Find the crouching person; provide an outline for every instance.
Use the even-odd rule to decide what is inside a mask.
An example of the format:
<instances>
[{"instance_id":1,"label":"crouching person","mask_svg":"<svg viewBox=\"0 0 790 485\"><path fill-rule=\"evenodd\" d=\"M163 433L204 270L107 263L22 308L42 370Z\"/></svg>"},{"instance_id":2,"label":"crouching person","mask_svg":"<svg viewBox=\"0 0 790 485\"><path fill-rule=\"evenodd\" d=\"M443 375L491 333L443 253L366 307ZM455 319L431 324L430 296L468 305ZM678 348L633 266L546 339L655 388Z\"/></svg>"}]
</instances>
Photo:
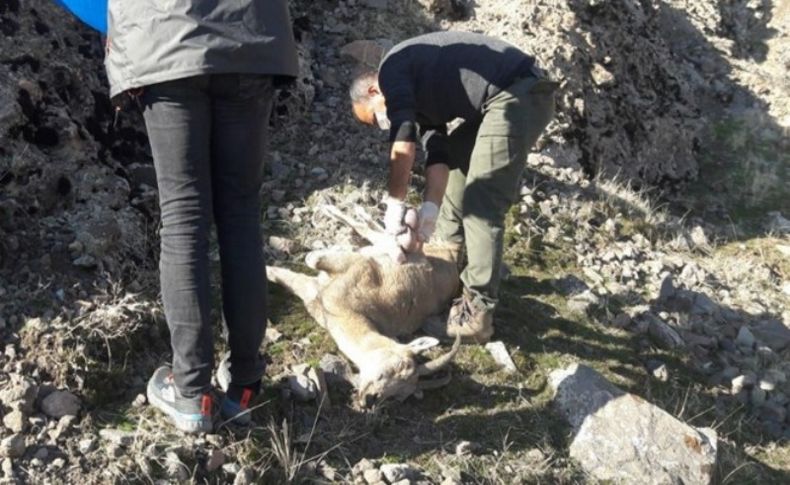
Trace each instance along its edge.
<instances>
[{"instance_id":1,"label":"crouching person","mask_svg":"<svg viewBox=\"0 0 790 485\"><path fill-rule=\"evenodd\" d=\"M516 200L528 152L554 115L554 93L558 85L544 78L533 58L505 42L479 34L458 32L438 32L409 39L395 46L385 57L376 72L363 73L353 81L350 91L354 115L360 121L390 131L391 148L385 228L394 236L404 231L405 199L414 162L418 135L426 152L426 188L419 212L418 233L423 242L432 237L457 244L466 250L468 263L462 272L463 292L451 308L444 332L451 337L460 335L468 342L486 342L493 333L493 314L496 307L502 260L504 221L507 210ZM447 123L461 117L463 123L448 135Z\"/></svg>"},{"instance_id":2,"label":"crouching person","mask_svg":"<svg viewBox=\"0 0 790 485\"><path fill-rule=\"evenodd\" d=\"M259 352L267 319L265 266L262 250L259 191L261 187L268 125L275 84L297 76L297 63L295 47L285 0L239 0L232 2L181 0L173 2L109 0L109 35L105 62L113 100L133 99L142 107L155 165L161 213L160 283L165 315L170 332L173 364L159 368L149 380L147 392L150 403L165 413L177 428L186 432L211 432L215 404L212 400L213 341L210 314L209 236L213 223L216 228L221 262L222 308L228 336L229 358L223 362L231 381L219 409L222 419L249 422L248 403L259 392L265 364Z\"/></svg>"}]
</instances>

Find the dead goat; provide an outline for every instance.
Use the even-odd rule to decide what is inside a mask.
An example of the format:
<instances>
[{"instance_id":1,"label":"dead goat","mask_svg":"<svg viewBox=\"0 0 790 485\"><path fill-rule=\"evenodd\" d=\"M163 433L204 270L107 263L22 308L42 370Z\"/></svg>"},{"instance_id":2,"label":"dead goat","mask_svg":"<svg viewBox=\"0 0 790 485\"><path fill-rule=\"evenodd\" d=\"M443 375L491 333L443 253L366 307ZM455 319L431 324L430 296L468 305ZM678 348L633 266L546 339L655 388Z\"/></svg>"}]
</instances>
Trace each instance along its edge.
<instances>
[{"instance_id":1,"label":"dead goat","mask_svg":"<svg viewBox=\"0 0 790 485\"><path fill-rule=\"evenodd\" d=\"M359 371L356 382L358 404L368 408L389 397L403 399L422 390L446 384L450 378L429 380L430 376L450 363L461 345L457 338L451 350L431 361L419 364L417 356L438 344L438 340L432 337L419 337L404 345L395 338L413 334L433 316L439 315L458 292L460 283L457 262L459 248L455 245L426 243L421 252L409 253L402 264L393 262L391 240L376 223L367 216L365 222L348 217L332 206L324 210L332 216L350 226L361 236L373 244L354 251L324 250L308 253L306 264L320 273L315 277L278 267L267 267L268 279L287 288L302 300L311 316L328 331L340 350L352 361Z\"/></svg>"}]
</instances>

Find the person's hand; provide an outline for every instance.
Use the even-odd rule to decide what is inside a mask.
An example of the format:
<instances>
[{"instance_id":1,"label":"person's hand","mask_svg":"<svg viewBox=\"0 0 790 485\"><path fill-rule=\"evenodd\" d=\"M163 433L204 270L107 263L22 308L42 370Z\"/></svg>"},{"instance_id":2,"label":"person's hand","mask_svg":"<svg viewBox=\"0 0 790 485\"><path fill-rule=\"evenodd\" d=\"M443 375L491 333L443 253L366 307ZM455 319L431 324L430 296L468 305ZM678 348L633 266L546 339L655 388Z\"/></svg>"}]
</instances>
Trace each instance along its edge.
<instances>
[{"instance_id":1,"label":"person's hand","mask_svg":"<svg viewBox=\"0 0 790 485\"><path fill-rule=\"evenodd\" d=\"M416 210L410 207L406 212L404 219L405 230L396 236L396 240L405 253L412 253L421 251L422 245L417 234L418 220L418 215Z\"/></svg>"},{"instance_id":2,"label":"person's hand","mask_svg":"<svg viewBox=\"0 0 790 485\"><path fill-rule=\"evenodd\" d=\"M420 242L427 242L434 233L439 212L439 208L435 203L428 201L424 201L419 210L418 217L417 235Z\"/></svg>"},{"instance_id":3,"label":"person's hand","mask_svg":"<svg viewBox=\"0 0 790 485\"><path fill-rule=\"evenodd\" d=\"M400 233L396 234L391 234L384 247L386 253L392 261L398 264L402 264L406 262L408 253L414 253L422 250L422 244L419 240L416 229L418 222L418 215L415 209L411 208L406 211L402 221L402 229Z\"/></svg>"},{"instance_id":4,"label":"person's hand","mask_svg":"<svg viewBox=\"0 0 790 485\"><path fill-rule=\"evenodd\" d=\"M404 217L406 213L406 206L404 201L389 196L385 201L386 207L384 217L384 226L387 233L391 235L397 235L405 231Z\"/></svg>"}]
</instances>

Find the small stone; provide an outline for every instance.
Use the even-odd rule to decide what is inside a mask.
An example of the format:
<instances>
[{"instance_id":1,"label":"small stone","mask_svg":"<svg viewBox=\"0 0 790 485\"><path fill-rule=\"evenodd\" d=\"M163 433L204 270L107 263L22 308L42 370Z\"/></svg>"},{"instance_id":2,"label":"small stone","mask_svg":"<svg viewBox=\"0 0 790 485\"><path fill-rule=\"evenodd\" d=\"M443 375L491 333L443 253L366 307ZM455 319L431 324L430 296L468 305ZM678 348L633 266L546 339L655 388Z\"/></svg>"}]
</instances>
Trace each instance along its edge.
<instances>
[{"instance_id":1,"label":"small stone","mask_svg":"<svg viewBox=\"0 0 790 485\"><path fill-rule=\"evenodd\" d=\"M752 349L755 343L755 339L751 331L746 326L742 326L739 330L737 336L735 340L735 344L739 347L748 349Z\"/></svg>"},{"instance_id":2,"label":"small stone","mask_svg":"<svg viewBox=\"0 0 790 485\"><path fill-rule=\"evenodd\" d=\"M776 382L769 378L765 378L760 379L758 386L758 387L764 391L774 391L776 387Z\"/></svg>"},{"instance_id":3,"label":"small stone","mask_svg":"<svg viewBox=\"0 0 790 485\"><path fill-rule=\"evenodd\" d=\"M346 383L352 382L352 372L350 367L346 360L334 354L326 354L320 359L319 366L324 373L326 379L330 384L339 382Z\"/></svg>"},{"instance_id":4,"label":"small stone","mask_svg":"<svg viewBox=\"0 0 790 485\"><path fill-rule=\"evenodd\" d=\"M356 476L362 476L365 471L377 468L369 459L363 458L353 466L352 470L352 474Z\"/></svg>"},{"instance_id":5,"label":"small stone","mask_svg":"<svg viewBox=\"0 0 790 485\"><path fill-rule=\"evenodd\" d=\"M646 366L651 375L658 380L662 382L667 382L669 379L669 372L666 364L660 361L655 360L651 360L647 362Z\"/></svg>"},{"instance_id":6,"label":"small stone","mask_svg":"<svg viewBox=\"0 0 790 485\"><path fill-rule=\"evenodd\" d=\"M659 295L659 300L666 301L674 295L676 291L674 285L672 274L668 274L662 281L660 288Z\"/></svg>"},{"instance_id":7,"label":"small stone","mask_svg":"<svg viewBox=\"0 0 790 485\"><path fill-rule=\"evenodd\" d=\"M529 462L534 464L543 462L547 459L545 455L540 449L534 448L526 452L526 457Z\"/></svg>"},{"instance_id":8,"label":"small stone","mask_svg":"<svg viewBox=\"0 0 790 485\"><path fill-rule=\"evenodd\" d=\"M777 369L771 369L765 372L765 379L769 379L773 382L777 384L784 384L787 380L786 374L782 371Z\"/></svg>"},{"instance_id":9,"label":"small stone","mask_svg":"<svg viewBox=\"0 0 790 485\"><path fill-rule=\"evenodd\" d=\"M760 423L763 433L766 437L770 439L777 440L781 438L784 431L782 424L775 421L771 419Z\"/></svg>"},{"instance_id":10,"label":"small stone","mask_svg":"<svg viewBox=\"0 0 790 485\"><path fill-rule=\"evenodd\" d=\"M58 422L56 429L57 436L58 438L68 432L73 426L77 421L78 418L75 416L68 415L62 417Z\"/></svg>"},{"instance_id":11,"label":"small stone","mask_svg":"<svg viewBox=\"0 0 790 485\"><path fill-rule=\"evenodd\" d=\"M763 420L771 420L780 423L784 422L787 417L787 411L785 406L781 405L771 402L767 402L762 405L760 411L760 415Z\"/></svg>"},{"instance_id":12,"label":"small stone","mask_svg":"<svg viewBox=\"0 0 790 485\"><path fill-rule=\"evenodd\" d=\"M27 427L28 421L25 415L19 410L15 410L10 412L3 417L3 423L8 429L14 433L20 433L24 431Z\"/></svg>"},{"instance_id":13,"label":"small stone","mask_svg":"<svg viewBox=\"0 0 790 485\"><path fill-rule=\"evenodd\" d=\"M378 483L383 481L383 475L380 470L373 468L375 469L368 469L363 472L363 477L366 483L370 485L378 484Z\"/></svg>"},{"instance_id":14,"label":"small stone","mask_svg":"<svg viewBox=\"0 0 790 485\"><path fill-rule=\"evenodd\" d=\"M333 483L339 481L340 476L338 472L335 468L323 461L318 465L318 471L322 477L328 480Z\"/></svg>"},{"instance_id":15,"label":"small stone","mask_svg":"<svg viewBox=\"0 0 790 485\"><path fill-rule=\"evenodd\" d=\"M568 275L552 281L551 284L565 296L569 296L579 294L589 289L588 285L582 280L574 275Z\"/></svg>"},{"instance_id":16,"label":"small stone","mask_svg":"<svg viewBox=\"0 0 790 485\"><path fill-rule=\"evenodd\" d=\"M698 293L695 298L692 309L692 314L701 315L711 315L715 313L718 307L716 303L709 297L702 293Z\"/></svg>"},{"instance_id":17,"label":"small stone","mask_svg":"<svg viewBox=\"0 0 790 485\"><path fill-rule=\"evenodd\" d=\"M741 390L750 388L754 385L756 380L754 375L751 373L747 373L736 377L732 379L731 384L731 394L734 395L740 394Z\"/></svg>"},{"instance_id":18,"label":"small stone","mask_svg":"<svg viewBox=\"0 0 790 485\"><path fill-rule=\"evenodd\" d=\"M144 406L147 402L147 398L145 394L139 393L135 398L132 403L132 406L138 408Z\"/></svg>"},{"instance_id":19,"label":"small stone","mask_svg":"<svg viewBox=\"0 0 790 485\"><path fill-rule=\"evenodd\" d=\"M24 435L19 434L14 434L0 441L0 456L5 457L13 458L22 456L25 452L26 447Z\"/></svg>"},{"instance_id":20,"label":"small stone","mask_svg":"<svg viewBox=\"0 0 790 485\"><path fill-rule=\"evenodd\" d=\"M504 343L500 341L490 342L485 345L486 350L488 350L495 362L500 365L506 373L513 373L517 372L516 366L506 348Z\"/></svg>"},{"instance_id":21,"label":"small stone","mask_svg":"<svg viewBox=\"0 0 790 485\"><path fill-rule=\"evenodd\" d=\"M111 428L104 428L99 431L99 436L103 439L113 444L125 447L130 446L134 442L136 433L134 432Z\"/></svg>"},{"instance_id":22,"label":"small stone","mask_svg":"<svg viewBox=\"0 0 790 485\"><path fill-rule=\"evenodd\" d=\"M274 202L281 202L284 198L286 194L287 193L283 190L274 189L271 194L271 197Z\"/></svg>"},{"instance_id":23,"label":"small stone","mask_svg":"<svg viewBox=\"0 0 790 485\"><path fill-rule=\"evenodd\" d=\"M9 458L4 458L0 467L2 469L3 473L6 478L12 478L14 474L13 467L13 461Z\"/></svg>"},{"instance_id":24,"label":"small stone","mask_svg":"<svg viewBox=\"0 0 790 485\"><path fill-rule=\"evenodd\" d=\"M86 269L90 269L95 268L98 264L97 260L91 255L87 254L78 257L71 262L74 266Z\"/></svg>"},{"instance_id":25,"label":"small stone","mask_svg":"<svg viewBox=\"0 0 790 485\"><path fill-rule=\"evenodd\" d=\"M656 316L650 313L642 315L647 318L648 324L648 332L653 341L660 347L666 349L675 349L683 346L684 342L682 338L674 328Z\"/></svg>"},{"instance_id":26,"label":"small stone","mask_svg":"<svg viewBox=\"0 0 790 485\"><path fill-rule=\"evenodd\" d=\"M293 375L288 376L286 379L287 386L294 398L300 401L307 402L315 399L318 394L318 384L312 381L307 374L309 366L303 364L292 368Z\"/></svg>"},{"instance_id":27,"label":"small stone","mask_svg":"<svg viewBox=\"0 0 790 485\"><path fill-rule=\"evenodd\" d=\"M86 438L78 441L78 448L81 454L86 454L92 451L96 448L97 440L94 438Z\"/></svg>"},{"instance_id":28,"label":"small stone","mask_svg":"<svg viewBox=\"0 0 790 485\"><path fill-rule=\"evenodd\" d=\"M290 255L294 254L298 249L299 246L297 242L291 239L284 238L276 236L271 236L268 241L270 247L285 254Z\"/></svg>"},{"instance_id":29,"label":"small stone","mask_svg":"<svg viewBox=\"0 0 790 485\"><path fill-rule=\"evenodd\" d=\"M59 457L54 459L50 465L50 467L56 470L58 470L62 468L66 465L66 461L63 457Z\"/></svg>"},{"instance_id":30,"label":"small stone","mask_svg":"<svg viewBox=\"0 0 790 485\"><path fill-rule=\"evenodd\" d=\"M578 314L586 314L591 308L600 303L600 300L590 289L573 296L567 301L568 310Z\"/></svg>"},{"instance_id":31,"label":"small stone","mask_svg":"<svg viewBox=\"0 0 790 485\"><path fill-rule=\"evenodd\" d=\"M108 456L108 457L113 458L118 458L122 457L125 453L124 447L116 444L111 444L105 448Z\"/></svg>"},{"instance_id":32,"label":"small stone","mask_svg":"<svg viewBox=\"0 0 790 485\"><path fill-rule=\"evenodd\" d=\"M407 464L383 464L379 469L389 483L394 483L406 479L408 480L415 479L420 475L419 471Z\"/></svg>"},{"instance_id":33,"label":"small stone","mask_svg":"<svg viewBox=\"0 0 790 485\"><path fill-rule=\"evenodd\" d=\"M736 351L736 347L733 339L726 337L719 339L719 347L723 350L727 352L732 352Z\"/></svg>"},{"instance_id":34,"label":"small stone","mask_svg":"<svg viewBox=\"0 0 790 485\"><path fill-rule=\"evenodd\" d=\"M689 236L691 241L696 248L703 249L708 249L710 245L708 238L704 230L701 226L697 225L691 231Z\"/></svg>"},{"instance_id":35,"label":"small stone","mask_svg":"<svg viewBox=\"0 0 790 485\"><path fill-rule=\"evenodd\" d=\"M253 469L248 466L243 466L236 474L236 476L233 482L233 485L252 485L255 480L255 473Z\"/></svg>"},{"instance_id":36,"label":"small stone","mask_svg":"<svg viewBox=\"0 0 790 485\"><path fill-rule=\"evenodd\" d=\"M223 466L225 460L225 456L221 449L213 449L208 459L206 464L206 468L208 472L212 472Z\"/></svg>"},{"instance_id":37,"label":"small stone","mask_svg":"<svg viewBox=\"0 0 790 485\"><path fill-rule=\"evenodd\" d=\"M35 453L34 454L34 458L41 460L43 462L45 462L49 456L49 452L46 447L40 447L42 448L37 449Z\"/></svg>"},{"instance_id":38,"label":"small stone","mask_svg":"<svg viewBox=\"0 0 790 485\"><path fill-rule=\"evenodd\" d=\"M733 366L729 366L722 370L721 374L723 379L730 381L739 375L740 371L737 367Z\"/></svg>"},{"instance_id":39,"label":"small stone","mask_svg":"<svg viewBox=\"0 0 790 485\"><path fill-rule=\"evenodd\" d=\"M268 324L265 333L265 341L269 343L275 343L279 341L282 337L282 333L270 324Z\"/></svg>"},{"instance_id":40,"label":"small stone","mask_svg":"<svg viewBox=\"0 0 790 485\"><path fill-rule=\"evenodd\" d=\"M480 448L479 444L464 440L459 442L458 442L455 448L455 454L459 456L467 456L476 453Z\"/></svg>"},{"instance_id":41,"label":"small stone","mask_svg":"<svg viewBox=\"0 0 790 485\"><path fill-rule=\"evenodd\" d=\"M631 316L624 312L618 314L612 321L612 326L618 328L624 328L628 326L631 322Z\"/></svg>"},{"instance_id":42,"label":"small stone","mask_svg":"<svg viewBox=\"0 0 790 485\"><path fill-rule=\"evenodd\" d=\"M222 466L222 471L230 475L235 475L238 473L241 468L239 464L234 462L230 463L227 463L223 465Z\"/></svg>"},{"instance_id":43,"label":"small stone","mask_svg":"<svg viewBox=\"0 0 790 485\"><path fill-rule=\"evenodd\" d=\"M790 329L781 321L777 319L769 319L761 322L754 327L754 334L775 351L779 352L786 348L790 345Z\"/></svg>"},{"instance_id":44,"label":"small stone","mask_svg":"<svg viewBox=\"0 0 790 485\"><path fill-rule=\"evenodd\" d=\"M190 475L188 467L183 463L175 452L171 451L166 453L165 460L165 467L167 476L172 479L179 481L184 481L188 480Z\"/></svg>"},{"instance_id":45,"label":"small stone","mask_svg":"<svg viewBox=\"0 0 790 485\"><path fill-rule=\"evenodd\" d=\"M74 241L68 245L68 249L72 254L76 256L82 253L84 249L84 246L82 242L78 240Z\"/></svg>"},{"instance_id":46,"label":"small stone","mask_svg":"<svg viewBox=\"0 0 790 485\"><path fill-rule=\"evenodd\" d=\"M0 400L5 406L12 407L17 407L23 412L30 415L34 410L34 403L39 390L38 386L34 382L28 378L19 374L11 374L10 381L5 384L0 392ZM16 354L15 349L11 346L7 346L5 354L10 358L14 358L9 356L9 347L11 348L11 353ZM18 402L18 407L13 404Z\"/></svg>"},{"instance_id":47,"label":"small stone","mask_svg":"<svg viewBox=\"0 0 790 485\"><path fill-rule=\"evenodd\" d=\"M57 390L51 393L42 401L41 406L42 410L48 417L59 418L63 416L70 415L77 416L81 408L81 403L78 397L68 391Z\"/></svg>"},{"instance_id":48,"label":"small stone","mask_svg":"<svg viewBox=\"0 0 790 485\"><path fill-rule=\"evenodd\" d=\"M603 65L595 62L590 72L590 73L594 83L598 86L604 87L609 85L613 83L615 79L614 75L606 69Z\"/></svg>"}]
</instances>

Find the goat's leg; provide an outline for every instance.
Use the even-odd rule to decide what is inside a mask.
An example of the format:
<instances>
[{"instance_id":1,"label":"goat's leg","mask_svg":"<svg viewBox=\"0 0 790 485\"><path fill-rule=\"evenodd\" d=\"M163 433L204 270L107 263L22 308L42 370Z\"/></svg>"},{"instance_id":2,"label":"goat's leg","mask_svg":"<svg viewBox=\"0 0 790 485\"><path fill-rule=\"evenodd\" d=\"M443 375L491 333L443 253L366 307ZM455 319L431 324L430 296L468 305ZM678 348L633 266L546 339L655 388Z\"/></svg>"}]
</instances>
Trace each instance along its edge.
<instances>
[{"instance_id":1,"label":"goat's leg","mask_svg":"<svg viewBox=\"0 0 790 485\"><path fill-rule=\"evenodd\" d=\"M314 301L317 297L320 289L318 278L299 273L280 267L266 266L267 275L268 281L284 286L303 301L307 305Z\"/></svg>"},{"instance_id":2,"label":"goat's leg","mask_svg":"<svg viewBox=\"0 0 790 485\"><path fill-rule=\"evenodd\" d=\"M324 212L331 217L350 227L360 236L368 241L375 246L385 246L391 241L392 237L386 234L383 228L378 224L366 213L361 209L356 211L357 215L364 219L364 222L346 215L336 207L332 205L328 205L323 207Z\"/></svg>"},{"instance_id":3,"label":"goat's leg","mask_svg":"<svg viewBox=\"0 0 790 485\"><path fill-rule=\"evenodd\" d=\"M317 250L309 253L306 257L305 261L308 267L316 270L325 272L329 274L336 274L343 273L355 263L366 258L362 254L351 252L339 252L331 250Z\"/></svg>"}]
</instances>

